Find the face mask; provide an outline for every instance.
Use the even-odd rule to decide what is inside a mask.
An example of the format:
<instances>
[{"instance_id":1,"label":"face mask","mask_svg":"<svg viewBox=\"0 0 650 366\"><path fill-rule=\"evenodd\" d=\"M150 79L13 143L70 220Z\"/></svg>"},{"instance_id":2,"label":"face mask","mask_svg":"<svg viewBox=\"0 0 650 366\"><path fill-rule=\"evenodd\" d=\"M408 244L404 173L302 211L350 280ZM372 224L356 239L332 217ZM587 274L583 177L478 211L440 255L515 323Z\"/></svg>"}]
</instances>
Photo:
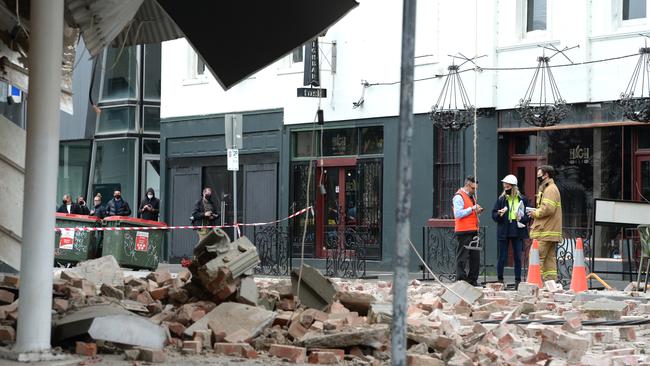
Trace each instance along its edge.
<instances>
[{"instance_id":1,"label":"face mask","mask_svg":"<svg viewBox=\"0 0 650 366\"><path fill-rule=\"evenodd\" d=\"M121 197L121 195L115 195L114 198L119 200Z\"/></svg>"},{"instance_id":2,"label":"face mask","mask_svg":"<svg viewBox=\"0 0 650 366\"><path fill-rule=\"evenodd\" d=\"M153 194L149 194L146 196L150 199L151 199L155 196Z\"/></svg>"},{"instance_id":3,"label":"face mask","mask_svg":"<svg viewBox=\"0 0 650 366\"><path fill-rule=\"evenodd\" d=\"M510 195L512 191L512 189L507 189L505 190L506 194Z\"/></svg>"},{"instance_id":4,"label":"face mask","mask_svg":"<svg viewBox=\"0 0 650 366\"><path fill-rule=\"evenodd\" d=\"M544 178L542 177L537 177L537 180L540 185L544 180Z\"/></svg>"},{"instance_id":5,"label":"face mask","mask_svg":"<svg viewBox=\"0 0 650 366\"><path fill-rule=\"evenodd\" d=\"M205 199L210 199L211 198L211 194L207 193L204 195Z\"/></svg>"},{"instance_id":6,"label":"face mask","mask_svg":"<svg viewBox=\"0 0 650 366\"><path fill-rule=\"evenodd\" d=\"M94 202L95 207L96 206L98 206L102 203L100 202L96 202L98 201Z\"/></svg>"}]
</instances>

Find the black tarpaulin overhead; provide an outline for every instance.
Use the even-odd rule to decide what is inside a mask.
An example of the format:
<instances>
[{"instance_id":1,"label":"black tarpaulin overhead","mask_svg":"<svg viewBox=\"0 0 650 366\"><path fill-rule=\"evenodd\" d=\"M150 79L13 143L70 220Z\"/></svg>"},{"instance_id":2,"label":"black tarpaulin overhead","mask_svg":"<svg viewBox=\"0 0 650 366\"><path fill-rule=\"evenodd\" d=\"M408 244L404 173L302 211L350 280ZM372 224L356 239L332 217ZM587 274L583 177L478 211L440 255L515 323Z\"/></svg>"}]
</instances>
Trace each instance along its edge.
<instances>
[{"instance_id":1,"label":"black tarpaulin overhead","mask_svg":"<svg viewBox=\"0 0 650 366\"><path fill-rule=\"evenodd\" d=\"M257 0L187 2L175 0L157 0L195 49L199 53L214 76L224 89L229 88L313 38L321 34L358 4L355 0L283 0L279 1Z\"/></svg>"}]
</instances>

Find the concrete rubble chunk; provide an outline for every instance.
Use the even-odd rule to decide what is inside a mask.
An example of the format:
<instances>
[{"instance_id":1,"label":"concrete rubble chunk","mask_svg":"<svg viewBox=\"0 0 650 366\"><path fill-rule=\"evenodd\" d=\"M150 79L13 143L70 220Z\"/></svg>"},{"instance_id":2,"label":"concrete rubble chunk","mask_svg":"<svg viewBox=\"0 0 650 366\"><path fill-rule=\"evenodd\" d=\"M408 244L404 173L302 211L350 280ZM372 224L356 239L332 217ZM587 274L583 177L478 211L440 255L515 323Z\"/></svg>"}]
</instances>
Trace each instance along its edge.
<instances>
[{"instance_id":1,"label":"concrete rubble chunk","mask_svg":"<svg viewBox=\"0 0 650 366\"><path fill-rule=\"evenodd\" d=\"M124 285L124 274L117 261L112 255L108 255L95 259L84 261L77 264L77 266L66 270L61 274L63 279L63 274L70 275L75 275L79 278L83 278L96 284L103 284L105 283L112 286L119 287Z\"/></svg>"},{"instance_id":2,"label":"concrete rubble chunk","mask_svg":"<svg viewBox=\"0 0 650 366\"><path fill-rule=\"evenodd\" d=\"M308 348L342 348L354 346L366 346L376 348L380 348L387 341L389 329L387 325L381 324L362 328L345 329L331 334L325 334L307 333L298 344Z\"/></svg>"},{"instance_id":3,"label":"concrete rubble chunk","mask_svg":"<svg viewBox=\"0 0 650 366\"><path fill-rule=\"evenodd\" d=\"M100 289L100 293L104 296L111 297L116 299L121 300L125 298L124 292L121 290L115 287L105 283L101 285Z\"/></svg>"},{"instance_id":4,"label":"concrete rubble chunk","mask_svg":"<svg viewBox=\"0 0 650 366\"><path fill-rule=\"evenodd\" d=\"M390 324L392 317L393 306L392 303L375 303L371 305L368 315L368 319L369 323L379 323Z\"/></svg>"},{"instance_id":5,"label":"concrete rubble chunk","mask_svg":"<svg viewBox=\"0 0 650 366\"><path fill-rule=\"evenodd\" d=\"M333 299L337 292L335 285L328 279L323 276L318 270L308 265L303 264L302 269L302 275L300 276L300 269L294 269L291 274L292 292L297 296L299 295L300 302L307 307L322 310L332 303ZM298 295L298 283L300 277L300 291Z\"/></svg>"},{"instance_id":6,"label":"concrete rubble chunk","mask_svg":"<svg viewBox=\"0 0 650 366\"><path fill-rule=\"evenodd\" d=\"M164 345L166 336L164 329L144 318L136 315L115 304L90 305L55 320L52 333L53 340L60 342L72 338L87 334L95 340L106 341L128 345L148 347L162 349Z\"/></svg>"},{"instance_id":7,"label":"concrete rubble chunk","mask_svg":"<svg viewBox=\"0 0 650 366\"><path fill-rule=\"evenodd\" d=\"M454 305L458 304L461 300L469 304L473 304L484 296L483 292L479 289L475 287L464 281L456 281L453 285L449 286L452 291L446 290L442 296L443 300L450 304ZM453 293L454 292L460 296L460 298Z\"/></svg>"},{"instance_id":8,"label":"concrete rubble chunk","mask_svg":"<svg viewBox=\"0 0 650 366\"><path fill-rule=\"evenodd\" d=\"M338 292L335 297L341 304L351 311L355 311L361 316L366 316L370 309L371 304L376 303L376 298L371 294L359 292Z\"/></svg>"},{"instance_id":9,"label":"concrete rubble chunk","mask_svg":"<svg viewBox=\"0 0 650 366\"><path fill-rule=\"evenodd\" d=\"M265 328L271 325L275 319L276 313L260 308L232 302L227 302L221 304L185 330L184 334L191 337L196 330L208 329L212 330L215 334L223 332L225 337L241 330L247 331L250 337L255 337Z\"/></svg>"},{"instance_id":10,"label":"concrete rubble chunk","mask_svg":"<svg viewBox=\"0 0 650 366\"><path fill-rule=\"evenodd\" d=\"M256 284L253 277L248 276L242 278L240 284L237 297L237 302L244 303L249 305L256 306L258 302L259 298L259 292Z\"/></svg>"},{"instance_id":11,"label":"concrete rubble chunk","mask_svg":"<svg viewBox=\"0 0 650 366\"><path fill-rule=\"evenodd\" d=\"M622 301L614 301L607 299L600 299L587 302L583 305L582 311L590 318L604 318L607 320L618 320L622 316L627 314L628 304Z\"/></svg>"},{"instance_id":12,"label":"concrete rubble chunk","mask_svg":"<svg viewBox=\"0 0 650 366\"><path fill-rule=\"evenodd\" d=\"M242 236L235 241L229 244L229 248L227 252L223 253L219 251L218 256L208 262L200 268L200 272L203 272L210 278L216 277L220 268L225 267L229 270L233 278L237 278L241 276L246 272L259 264L260 260L256 247L252 244L248 238Z\"/></svg>"}]
</instances>

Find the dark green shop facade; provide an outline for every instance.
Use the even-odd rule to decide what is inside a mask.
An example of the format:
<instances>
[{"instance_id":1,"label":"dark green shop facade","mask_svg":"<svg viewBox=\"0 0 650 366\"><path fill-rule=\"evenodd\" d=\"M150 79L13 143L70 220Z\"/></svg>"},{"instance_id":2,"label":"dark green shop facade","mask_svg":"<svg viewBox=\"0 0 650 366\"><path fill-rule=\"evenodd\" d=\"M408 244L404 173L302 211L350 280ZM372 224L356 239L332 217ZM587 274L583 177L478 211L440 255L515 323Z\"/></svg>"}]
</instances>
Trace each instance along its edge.
<instances>
[{"instance_id":1,"label":"dark green shop facade","mask_svg":"<svg viewBox=\"0 0 650 366\"><path fill-rule=\"evenodd\" d=\"M312 202L314 215L305 223L305 215L281 223L293 257L299 259L302 247L303 229L307 223L304 250L306 262L325 269L329 245L334 242L350 241L351 232L363 241L367 271L391 271L394 253L397 165L398 117L392 117L330 122L315 127L311 123L284 125L282 110L243 112L243 146L239 154L240 169L237 176L238 194L238 223L267 222L284 218L306 206L307 198ZM232 223L232 173L227 171L223 115L211 115L161 120L161 187L163 199L162 219L172 225L188 225L192 208L203 186L211 186L217 198L225 202L225 223ZM413 171L411 225L411 239L418 249L422 249L423 229L432 217L443 221L451 217L451 197L463 182L461 178L473 172L473 129L457 132L435 130L425 114L415 116L415 128L413 138ZM496 113L479 118L477 141L477 173L480 183L479 203L490 209L499 187L497 174L498 144ZM190 256L198 235L188 230L178 230L167 234L166 255L171 263ZM496 261L495 228L487 213L480 222L486 229L486 262L493 265ZM420 271L419 261L413 253L410 264L411 272ZM245 227L244 234L252 238L262 227Z\"/></svg>"}]
</instances>

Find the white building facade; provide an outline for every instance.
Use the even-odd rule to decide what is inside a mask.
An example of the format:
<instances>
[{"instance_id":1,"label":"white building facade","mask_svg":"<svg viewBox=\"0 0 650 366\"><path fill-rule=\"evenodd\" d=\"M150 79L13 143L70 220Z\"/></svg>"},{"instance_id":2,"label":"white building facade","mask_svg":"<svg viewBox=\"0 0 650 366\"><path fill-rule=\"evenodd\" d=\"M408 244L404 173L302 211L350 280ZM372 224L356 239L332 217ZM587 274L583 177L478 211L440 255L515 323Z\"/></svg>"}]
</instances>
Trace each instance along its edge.
<instances>
[{"instance_id":1,"label":"white building facade","mask_svg":"<svg viewBox=\"0 0 650 366\"><path fill-rule=\"evenodd\" d=\"M530 0L460 1L419 0L417 9L414 108L416 123L414 141L414 205L412 215L412 238L424 246L422 228L430 217L443 222L450 218L450 199L465 175L477 175L481 183L480 204L490 208L499 192L499 178L509 173L518 175L523 192L533 197L535 168L542 163L556 165L565 202L565 227L587 229L594 198L639 199L650 196L650 126L625 120L616 102L627 86L639 56L617 58L638 53L650 32L650 7L646 0ZM175 225L174 212L187 209L180 203L173 205L179 187L173 188L176 177L191 175L196 197L201 185L226 184L224 146L206 147L211 144L223 144L223 113L244 113L244 151L251 161L242 163L242 211L237 221L283 218L305 203L308 190L317 215L310 223L307 254L315 260L326 256L328 237L349 227L364 227L369 255L379 269L390 267L394 237L395 186L401 40L401 1L364 1L319 38L321 88L327 89L326 99L296 97L296 89L303 86L305 51L298 49L224 92L184 39L167 42L162 45L161 154L164 176L161 190L169 202L165 219ZM514 109L530 84L539 55L550 57L551 68L561 96L571 107L569 117L554 127L541 128L524 124ZM461 65L461 77L472 103L479 108L475 147L472 128L459 132L435 130L427 116L440 94L449 64ZM248 172L267 171L269 182L275 182L267 193L277 198L263 204L274 206L261 217L251 196L260 189L246 183ZM487 264L496 258L494 225L487 216L480 221L486 228ZM596 256L613 258L621 255L611 243L615 230L596 244ZM171 258L182 257L190 244L176 244L191 238L172 238ZM323 109L325 124L314 129L315 141L311 141L317 109ZM297 230L290 229L293 248L298 248ZM247 40L253 47L265 38ZM484 56L468 63L464 57ZM310 160L314 166L311 176L308 171ZM190 141L205 140L205 146Z\"/></svg>"}]
</instances>

